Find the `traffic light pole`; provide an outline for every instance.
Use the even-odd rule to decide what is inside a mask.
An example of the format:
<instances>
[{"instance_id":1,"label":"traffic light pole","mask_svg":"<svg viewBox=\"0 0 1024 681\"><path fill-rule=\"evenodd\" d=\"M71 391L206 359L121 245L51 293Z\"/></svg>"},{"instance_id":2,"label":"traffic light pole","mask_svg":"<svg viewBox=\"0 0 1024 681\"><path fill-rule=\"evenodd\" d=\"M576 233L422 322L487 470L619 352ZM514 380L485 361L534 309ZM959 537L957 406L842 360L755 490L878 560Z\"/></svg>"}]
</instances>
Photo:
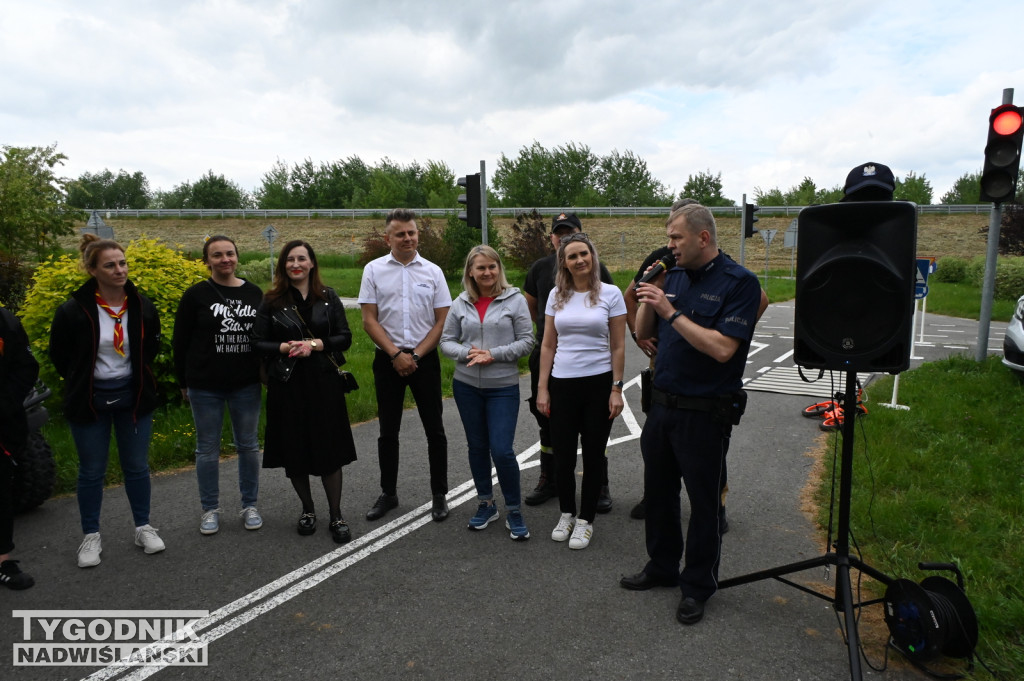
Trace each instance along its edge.
<instances>
[{"instance_id":1,"label":"traffic light pole","mask_svg":"<svg viewBox=\"0 0 1024 681\"><path fill-rule=\"evenodd\" d=\"M482 244L488 245L488 224L486 180L485 165L485 160L480 160L480 200L481 222L481 230Z\"/></svg>"},{"instance_id":2,"label":"traffic light pole","mask_svg":"<svg viewBox=\"0 0 1024 681\"><path fill-rule=\"evenodd\" d=\"M745 235L746 213L747 207L746 194L742 194L740 225L740 260L739 262L742 267L745 267Z\"/></svg>"},{"instance_id":3,"label":"traffic light pole","mask_svg":"<svg viewBox=\"0 0 1024 681\"><path fill-rule=\"evenodd\" d=\"M1001 226L1002 204L994 201L990 213L990 220L987 241L986 264L983 282L981 305L977 337L976 362L982 362L986 360L987 354L997 266L998 250ZM1004 88L1002 105L1013 104L1014 88Z\"/></svg>"}]
</instances>

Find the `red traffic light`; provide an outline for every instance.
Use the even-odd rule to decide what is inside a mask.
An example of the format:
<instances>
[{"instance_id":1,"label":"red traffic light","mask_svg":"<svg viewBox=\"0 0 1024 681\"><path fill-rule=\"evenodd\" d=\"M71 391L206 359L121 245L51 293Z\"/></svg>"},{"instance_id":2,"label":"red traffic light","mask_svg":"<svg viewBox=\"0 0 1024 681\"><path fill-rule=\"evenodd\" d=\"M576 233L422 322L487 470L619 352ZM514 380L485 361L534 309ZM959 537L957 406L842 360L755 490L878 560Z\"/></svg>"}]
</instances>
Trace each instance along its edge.
<instances>
[{"instance_id":1,"label":"red traffic light","mask_svg":"<svg viewBox=\"0 0 1024 681\"><path fill-rule=\"evenodd\" d=\"M1000 135L1012 135L1020 130L1022 123L1022 116L1016 109L1003 111L995 115L992 122L992 127L993 131Z\"/></svg>"}]
</instances>

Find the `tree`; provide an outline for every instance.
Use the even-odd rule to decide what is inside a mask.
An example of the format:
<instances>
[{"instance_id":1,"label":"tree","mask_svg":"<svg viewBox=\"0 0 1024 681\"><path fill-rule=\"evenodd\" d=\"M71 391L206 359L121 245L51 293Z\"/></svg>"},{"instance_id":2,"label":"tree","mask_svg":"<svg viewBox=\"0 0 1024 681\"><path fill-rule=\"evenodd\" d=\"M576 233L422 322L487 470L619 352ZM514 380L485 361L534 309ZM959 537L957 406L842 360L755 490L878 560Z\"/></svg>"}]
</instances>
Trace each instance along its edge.
<instances>
[{"instance_id":1,"label":"tree","mask_svg":"<svg viewBox=\"0 0 1024 681\"><path fill-rule=\"evenodd\" d=\"M915 175L914 171L909 171L902 182L896 177L894 196L895 200L911 201L919 205L930 205L932 200L933 190L929 182L923 173L920 177Z\"/></svg>"},{"instance_id":2,"label":"tree","mask_svg":"<svg viewBox=\"0 0 1024 681\"><path fill-rule=\"evenodd\" d=\"M492 183L502 206L548 206L547 197L551 195L554 186L552 154L535 140L531 146L521 148L516 159L510 159L502 153L497 163Z\"/></svg>"},{"instance_id":3,"label":"tree","mask_svg":"<svg viewBox=\"0 0 1024 681\"><path fill-rule=\"evenodd\" d=\"M777 187L772 188L768 190L764 190L759 187L755 187L754 192L754 199L757 204L761 206L782 206L786 204L786 200L784 195L781 190Z\"/></svg>"},{"instance_id":4,"label":"tree","mask_svg":"<svg viewBox=\"0 0 1024 681\"><path fill-rule=\"evenodd\" d=\"M107 168L102 171L94 174L88 172L84 173L75 181L69 184L68 203L73 206L85 209L91 208L96 209L106 208L121 209L145 209L149 204L151 196L148 180L141 171L129 174L126 170L119 170L116 176Z\"/></svg>"},{"instance_id":5,"label":"tree","mask_svg":"<svg viewBox=\"0 0 1024 681\"><path fill-rule=\"evenodd\" d=\"M531 146L520 149L518 157L511 160L502 153L493 178L493 186L499 197L499 205L527 207L545 206L564 207L579 205L588 198L595 196L595 178L600 160L588 146L571 142L549 151L535 141Z\"/></svg>"},{"instance_id":6,"label":"tree","mask_svg":"<svg viewBox=\"0 0 1024 681\"><path fill-rule=\"evenodd\" d=\"M426 204L427 208L446 208L455 206L460 190L456 183L455 172L443 162L428 160L422 176L422 189L427 198Z\"/></svg>"},{"instance_id":7,"label":"tree","mask_svg":"<svg viewBox=\"0 0 1024 681\"><path fill-rule=\"evenodd\" d=\"M942 196L940 200L942 204L964 205L976 204L980 202L980 190L981 170L973 173L969 172L965 173L955 181L953 186Z\"/></svg>"},{"instance_id":8,"label":"tree","mask_svg":"<svg viewBox=\"0 0 1024 681\"><path fill-rule=\"evenodd\" d=\"M253 197L258 208L265 209L286 209L292 207L291 202L289 180L290 174L287 166L282 160L277 159L271 169L263 175L261 186L255 190Z\"/></svg>"},{"instance_id":9,"label":"tree","mask_svg":"<svg viewBox=\"0 0 1024 681\"><path fill-rule=\"evenodd\" d=\"M785 196L785 204L792 206L803 206L812 205L818 203L818 191L814 182L811 178L805 176L799 185L793 186Z\"/></svg>"},{"instance_id":10,"label":"tree","mask_svg":"<svg viewBox=\"0 0 1024 681\"><path fill-rule=\"evenodd\" d=\"M70 180L56 176L55 168L66 160L66 156L57 152L55 144L48 147L22 147L3 146L0 155L0 250L20 258L32 252L39 259L59 247L58 240L60 236L72 234L74 221L82 214L67 203L67 186Z\"/></svg>"},{"instance_id":11,"label":"tree","mask_svg":"<svg viewBox=\"0 0 1024 681\"><path fill-rule=\"evenodd\" d=\"M705 172L699 172L695 175L688 176L688 179L678 197L680 199L689 197L695 199L704 206L732 206L736 204L722 195L722 189L721 172L713 176L709 170Z\"/></svg>"},{"instance_id":12,"label":"tree","mask_svg":"<svg viewBox=\"0 0 1024 681\"><path fill-rule=\"evenodd\" d=\"M168 192L157 192L155 199L163 208L178 209L242 209L252 207L253 201L249 194L237 184L228 180L222 175L216 175L210 170L193 184L188 181L176 186Z\"/></svg>"},{"instance_id":13,"label":"tree","mask_svg":"<svg viewBox=\"0 0 1024 681\"><path fill-rule=\"evenodd\" d=\"M663 184L652 176L645 161L628 150L621 154L614 149L611 154L602 158L595 173L595 187L601 201L598 205L611 206L646 206L667 205L671 204L671 198Z\"/></svg>"}]
</instances>

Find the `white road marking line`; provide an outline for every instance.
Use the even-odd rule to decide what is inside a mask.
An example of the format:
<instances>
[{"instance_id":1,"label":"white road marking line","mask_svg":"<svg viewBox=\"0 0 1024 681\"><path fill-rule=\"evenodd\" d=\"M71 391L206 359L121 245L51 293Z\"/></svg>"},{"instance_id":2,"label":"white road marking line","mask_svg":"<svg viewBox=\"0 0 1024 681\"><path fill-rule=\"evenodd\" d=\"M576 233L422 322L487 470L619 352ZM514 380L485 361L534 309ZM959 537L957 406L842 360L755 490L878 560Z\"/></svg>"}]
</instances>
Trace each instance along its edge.
<instances>
[{"instance_id":1,"label":"white road marking line","mask_svg":"<svg viewBox=\"0 0 1024 681\"><path fill-rule=\"evenodd\" d=\"M164 639L146 646L146 651L158 651L173 647L185 654L191 648L209 644L258 617L289 601L432 521L428 512L433 503L426 503L359 538L292 571L256 590L214 611L193 625L193 631L202 632L191 645ZM141 681L166 668L169 664L139 667L115 662L83 678L83 681L99 681L109 679L130 670L131 672L120 678L124 681ZM475 482L471 479L448 492L449 505L453 509L476 497ZM608 446L639 438L641 429L625 398L622 418L630 432L627 436L609 440ZM530 468L539 464L539 460L524 464L523 461L539 451L540 443L536 442L517 456L521 468ZM623 386L623 394L630 387L639 385L640 377L636 376Z\"/></svg>"},{"instance_id":2,"label":"white road marking line","mask_svg":"<svg viewBox=\"0 0 1024 681\"><path fill-rule=\"evenodd\" d=\"M776 363L780 363L785 361L794 354L795 350L792 349L772 361Z\"/></svg>"}]
</instances>

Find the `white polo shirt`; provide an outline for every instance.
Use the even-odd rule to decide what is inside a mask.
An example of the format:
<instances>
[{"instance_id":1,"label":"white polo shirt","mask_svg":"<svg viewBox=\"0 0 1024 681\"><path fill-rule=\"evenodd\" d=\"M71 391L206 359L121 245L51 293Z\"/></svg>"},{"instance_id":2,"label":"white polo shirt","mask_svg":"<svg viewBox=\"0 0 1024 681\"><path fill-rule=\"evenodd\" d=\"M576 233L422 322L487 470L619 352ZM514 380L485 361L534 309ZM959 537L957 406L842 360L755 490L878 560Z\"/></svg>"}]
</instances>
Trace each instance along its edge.
<instances>
[{"instance_id":1,"label":"white polo shirt","mask_svg":"<svg viewBox=\"0 0 1024 681\"><path fill-rule=\"evenodd\" d=\"M417 254L406 266L389 253L368 263L363 271L358 300L359 304L375 304L378 309L378 321L390 339L398 348L412 350L429 333L435 323L435 309L451 307L452 299L442 271L438 266Z\"/></svg>"}]
</instances>

